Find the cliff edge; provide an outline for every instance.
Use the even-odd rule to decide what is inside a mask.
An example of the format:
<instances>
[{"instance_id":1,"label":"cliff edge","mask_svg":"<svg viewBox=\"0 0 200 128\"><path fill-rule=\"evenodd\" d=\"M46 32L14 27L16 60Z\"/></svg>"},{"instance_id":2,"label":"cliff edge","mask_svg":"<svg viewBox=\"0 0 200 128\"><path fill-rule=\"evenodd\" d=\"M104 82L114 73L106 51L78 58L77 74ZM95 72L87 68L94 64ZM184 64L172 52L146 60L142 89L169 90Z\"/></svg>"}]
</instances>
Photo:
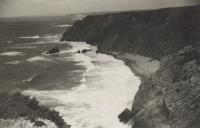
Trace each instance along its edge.
<instances>
[{"instance_id":1,"label":"cliff edge","mask_svg":"<svg viewBox=\"0 0 200 128\"><path fill-rule=\"evenodd\" d=\"M154 75L152 79L145 80L141 83L140 88L135 97L132 109L132 117L128 119L131 120L132 118L133 128L199 128L200 124L200 94L199 96L200 88L200 50L189 46L171 56L170 55L162 59L160 68ZM120 119L127 122L126 116L121 115Z\"/></svg>"},{"instance_id":2,"label":"cliff edge","mask_svg":"<svg viewBox=\"0 0 200 128\"><path fill-rule=\"evenodd\" d=\"M133 128L199 128L200 123L200 97L199 93L200 87L200 65L199 61L200 57L200 52L198 49L200 45L200 14L199 16L200 6L191 6L189 7L184 7L161 9L157 10L139 11L126 12L115 14L108 14L92 16L88 16L81 21L75 23L73 27L69 28L64 34L62 40L71 41L84 41L93 45L98 45L99 52L108 53L112 52L119 54L130 54L132 55L137 54L159 60L161 61L159 70L146 80L143 80L133 102L132 110L124 109L126 110L119 115L119 120L125 123L132 122Z\"/></svg>"},{"instance_id":3,"label":"cliff edge","mask_svg":"<svg viewBox=\"0 0 200 128\"><path fill-rule=\"evenodd\" d=\"M173 53L183 48L188 45L199 46L200 34L200 16L199 14L200 10L200 6L192 6L188 7L183 7L162 9L156 10L142 11L122 12L124 13L98 15L88 16L81 21L76 22L75 24L64 33L62 40L73 41L85 41L91 44L97 45L100 51L105 53L109 51L123 52L134 53L156 59L159 59L164 56L170 53Z\"/></svg>"}]
</instances>

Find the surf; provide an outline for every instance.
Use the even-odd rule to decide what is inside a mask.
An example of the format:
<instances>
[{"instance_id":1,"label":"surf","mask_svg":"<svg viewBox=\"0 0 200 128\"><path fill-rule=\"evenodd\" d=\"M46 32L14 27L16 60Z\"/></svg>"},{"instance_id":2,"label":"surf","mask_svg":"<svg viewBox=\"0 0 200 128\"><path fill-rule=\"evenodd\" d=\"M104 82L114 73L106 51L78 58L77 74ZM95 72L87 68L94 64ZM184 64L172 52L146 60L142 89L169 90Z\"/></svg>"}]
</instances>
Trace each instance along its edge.
<instances>
[{"instance_id":1,"label":"surf","mask_svg":"<svg viewBox=\"0 0 200 128\"><path fill-rule=\"evenodd\" d=\"M15 51L12 51L8 52L4 52L0 53L1 56L23 56L25 54L22 52Z\"/></svg>"},{"instance_id":2,"label":"surf","mask_svg":"<svg viewBox=\"0 0 200 128\"><path fill-rule=\"evenodd\" d=\"M25 39L37 39L41 37L38 35L34 36L23 36L18 38Z\"/></svg>"},{"instance_id":3,"label":"surf","mask_svg":"<svg viewBox=\"0 0 200 128\"><path fill-rule=\"evenodd\" d=\"M41 105L47 106L58 111L68 124L69 123L74 128L130 128L130 126L125 125L119 122L117 118L120 113L126 108L131 108L133 98L137 91L139 87L140 82L139 78L134 75L128 66L126 66L124 62L116 59L110 55L100 54L96 54L96 47L90 45L83 42L68 42L73 48L67 51L72 54L70 58L77 62L77 64L85 67L85 71L82 75L82 79L79 86L66 90L46 90L42 91L29 89L22 92L22 94L37 98L40 102ZM73 53L78 50L88 49L88 48L93 50L85 54L79 53Z\"/></svg>"}]
</instances>

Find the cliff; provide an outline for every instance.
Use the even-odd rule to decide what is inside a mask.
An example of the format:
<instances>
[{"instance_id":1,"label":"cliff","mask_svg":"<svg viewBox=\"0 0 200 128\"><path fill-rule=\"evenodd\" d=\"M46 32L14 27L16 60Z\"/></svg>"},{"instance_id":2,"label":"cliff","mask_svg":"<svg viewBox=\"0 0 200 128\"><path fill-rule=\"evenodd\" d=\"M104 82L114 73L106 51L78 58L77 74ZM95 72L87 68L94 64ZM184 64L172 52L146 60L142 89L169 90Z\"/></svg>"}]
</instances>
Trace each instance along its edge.
<instances>
[{"instance_id":1,"label":"cliff","mask_svg":"<svg viewBox=\"0 0 200 128\"><path fill-rule=\"evenodd\" d=\"M170 55L162 59L160 68L154 75L152 79L147 80L143 81L138 92L135 97L132 109L132 117L128 119L128 120L132 119L133 128L200 128L200 94L199 96L200 89L200 53L199 49L195 49L189 46L178 52L173 55ZM123 116L122 113L120 119L127 122L127 116Z\"/></svg>"},{"instance_id":2,"label":"cliff","mask_svg":"<svg viewBox=\"0 0 200 128\"><path fill-rule=\"evenodd\" d=\"M64 33L62 40L75 41L85 41L92 44L98 45L100 51L103 52L111 51L135 53L153 58L159 59L164 56L170 53L173 53L187 45L198 46L200 45L198 41L200 40L200 16L199 14L200 10L200 6L192 6L190 7L185 7L173 8L154 10L144 11L126 12L114 14L108 14L100 15L88 16L81 21L77 22L70 28Z\"/></svg>"},{"instance_id":3,"label":"cliff","mask_svg":"<svg viewBox=\"0 0 200 128\"><path fill-rule=\"evenodd\" d=\"M85 41L91 44L98 46L99 52L107 53L111 53L119 58L124 60L129 66L133 64L137 58L131 61L126 55L128 54L133 55L137 54L159 60L161 61L159 69L153 68L156 70L149 71L150 77L142 82L133 102L132 110L125 109L119 116L120 121L126 123L131 121L133 125L133 128L199 128L200 124L200 106L199 108L200 102L199 88L200 80L200 65L199 61L200 57L200 52L198 49L200 45L200 14L199 16L200 6L191 6L189 7L169 8L165 9L142 11L125 12L116 14L108 14L92 16L88 16L81 21L75 23L73 27L69 28L64 34L62 40L73 41ZM147 63L151 62L153 60L149 60L144 62ZM141 67L141 63L136 64ZM148 72L145 70L141 72Z\"/></svg>"}]
</instances>

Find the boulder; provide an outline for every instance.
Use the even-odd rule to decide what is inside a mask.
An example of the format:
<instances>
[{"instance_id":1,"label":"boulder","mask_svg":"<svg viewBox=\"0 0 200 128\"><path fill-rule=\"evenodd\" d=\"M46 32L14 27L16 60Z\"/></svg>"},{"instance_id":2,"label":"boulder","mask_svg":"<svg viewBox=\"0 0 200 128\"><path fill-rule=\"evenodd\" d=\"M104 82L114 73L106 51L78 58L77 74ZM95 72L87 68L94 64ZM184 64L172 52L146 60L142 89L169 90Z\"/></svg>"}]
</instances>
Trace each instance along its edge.
<instances>
[{"instance_id":1,"label":"boulder","mask_svg":"<svg viewBox=\"0 0 200 128\"><path fill-rule=\"evenodd\" d=\"M53 54L61 52L59 51L61 50L57 47L55 47L53 48L49 50L48 50L47 54Z\"/></svg>"},{"instance_id":2,"label":"boulder","mask_svg":"<svg viewBox=\"0 0 200 128\"><path fill-rule=\"evenodd\" d=\"M135 115L133 111L130 111L130 110L126 108L118 117L120 121L121 122L126 124L127 123L131 120L134 116Z\"/></svg>"},{"instance_id":3,"label":"boulder","mask_svg":"<svg viewBox=\"0 0 200 128\"><path fill-rule=\"evenodd\" d=\"M90 51L92 51L92 49L84 49L83 48L82 53L86 53Z\"/></svg>"}]
</instances>

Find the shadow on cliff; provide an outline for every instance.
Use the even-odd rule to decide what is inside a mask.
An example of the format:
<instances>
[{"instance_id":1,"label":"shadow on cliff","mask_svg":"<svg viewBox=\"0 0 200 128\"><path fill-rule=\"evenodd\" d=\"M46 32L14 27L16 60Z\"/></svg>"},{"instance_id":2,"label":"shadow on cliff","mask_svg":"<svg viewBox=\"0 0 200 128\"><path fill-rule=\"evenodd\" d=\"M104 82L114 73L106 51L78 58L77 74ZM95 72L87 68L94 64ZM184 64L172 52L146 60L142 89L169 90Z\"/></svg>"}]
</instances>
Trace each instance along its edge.
<instances>
[{"instance_id":1,"label":"shadow on cliff","mask_svg":"<svg viewBox=\"0 0 200 128\"><path fill-rule=\"evenodd\" d=\"M173 53L183 48L188 45L196 46L200 46L200 16L199 14L200 10L200 6L191 6L189 7L182 7L162 9L157 10L139 11L126 12L114 14L108 14L92 16L88 16L81 21L77 22L70 28L64 33L62 40L71 41L85 41L91 44L97 45L100 51L105 53L109 51L125 52L134 53L153 58L157 59L161 59L161 57L165 56L170 53Z\"/></svg>"},{"instance_id":2,"label":"shadow on cliff","mask_svg":"<svg viewBox=\"0 0 200 128\"><path fill-rule=\"evenodd\" d=\"M136 95L134 101L132 111L125 111L119 116L120 120L126 123L130 120L134 128L199 128L200 124L200 94L199 96L200 90L200 50L196 48L192 48L190 45L182 50L172 55L169 55L163 58L161 62L161 66L159 70L155 74L152 79L147 80L142 83L139 90ZM131 115L131 118L126 115ZM126 113L125 117L123 113Z\"/></svg>"}]
</instances>

